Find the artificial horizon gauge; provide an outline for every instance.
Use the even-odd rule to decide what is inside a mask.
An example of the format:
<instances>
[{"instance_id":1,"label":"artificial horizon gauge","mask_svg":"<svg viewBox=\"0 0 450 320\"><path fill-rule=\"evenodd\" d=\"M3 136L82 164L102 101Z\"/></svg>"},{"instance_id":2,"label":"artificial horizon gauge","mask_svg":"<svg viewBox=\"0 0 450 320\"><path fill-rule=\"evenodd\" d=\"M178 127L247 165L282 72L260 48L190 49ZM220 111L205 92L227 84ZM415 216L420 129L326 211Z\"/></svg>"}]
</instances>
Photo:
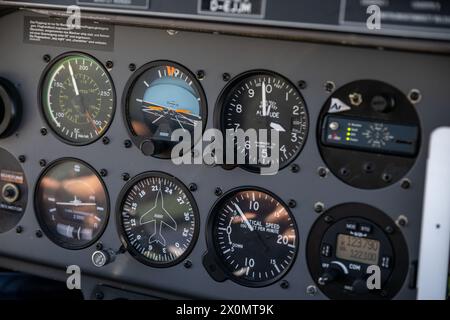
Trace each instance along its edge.
<instances>
[{"instance_id":1,"label":"artificial horizon gauge","mask_svg":"<svg viewBox=\"0 0 450 320\"><path fill-rule=\"evenodd\" d=\"M245 72L233 79L223 91L218 101L219 119L219 125L225 137L226 131L240 129L244 130L253 129L257 132L261 129L267 130L268 134L265 138L258 136L256 141L247 140L241 145L236 142L237 152L245 155L245 163L244 168L257 173L261 167L269 167L272 160L281 168L286 166L296 158L304 146L308 132L309 122L306 104L299 90L286 78L276 73L269 71L256 71ZM277 133L279 138L279 144L271 140L271 132ZM277 148L278 156L274 153ZM273 154L275 159L270 159ZM251 149L257 152L252 153Z\"/></svg>"},{"instance_id":2,"label":"artificial horizon gauge","mask_svg":"<svg viewBox=\"0 0 450 320\"><path fill-rule=\"evenodd\" d=\"M35 194L35 208L38 221L48 238L61 247L69 249L82 249L94 243L101 235L107 224L110 209L108 193L104 184L97 172L87 164L79 160L67 158L58 160L49 165L41 176L37 184Z\"/></svg>"},{"instance_id":3,"label":"artificial horizon gauge","mask_svg":"<svg viewBox=\"0 0 450 320\"><path fill-rule=\"evenodd\" d=\"M175 265L184 259L190 252L195 244L199 230L199 215L197 206L192 195L183 183L170 175L159 172L148 172L137 176L124 187L119 198L117 215L119 232L124 245L131 254L139 261L153 267L167 267Z\"/></svg>"},{"instance_id":4,"label":"artificial horizon gauge","mask_svg":"<svg viewBox=\"0 0 450 320\"><path fill-rule=\"evenodd\" d=\"M312 277L325 295L332 299L386 299L393 298L401 288L408 272L409 261L407 245L401 231L393 220L380 210L369 205L357 203L346 203L331 208L321 215L311 229L307 244L307 254L308 264ZM369 277L374 274L374 270L378 270L379 287L373 286L374 282Z\"/></svg>"},{"instance_id":5,"label":"artificial horizon gauge","mask_svg":"<svg viewBox=\"0 0 450 320\"><path fill-rule=\"evenodd\" d=\"M294 262L298 248L299 237L295 220L286 205L272 193L255 187L249 187L230 191L221 198L211 211L208 226L208 252L204 258L204 265L212 277L219 282L228 279L245 286L254 287L267 286L283 277L288 271Z\"/></svg>"},{"instance_id":6,"label":"artificial horizon gauge","mask_svg":"<svg viewBox=\"0 0 450 320\"><path fill-rule=\"evenodd\" d=\"M107 71L99 61L88 55L81 53L66 53L56 58L54 62L44 71L44 77L41 83L40 100L44 116L47 123L60 139L69 144L76 145L85 145L93 142L100 138L107 130L112 122L115 111L115 93L111 78Z\"/></svg>"},{"instance_id":7,"label":"artificial horizon gauge","mask_svg":"<svg viewBox=\"0 0 450 320\"><path fill-rule=\"evenodd\" d=\"M0 148L0 233L4 233L14 228L21 219L26 209L28 196L28 186L25 174L18 160L6 150Z\"/></svg>"},{"instance_id":8,"label":"artificial horizon gauge","mask_svg":"<svg viewBox=\"0 0 450 320\"><path fill-rule=\"evenodd\" d=\"M172 147L180 141L172 141L172 135L175 130L182 130L191 137L192 146L196 143L194 136L194 131L199 130L198 136L200 137L206 124L207 114L207 106L206 97L199 82L189 70L175 62L165 61L155 61L145 65L136 71L127 84L124 96L124 115L128 130L134 143L144 154L162 158L171 158Z\"/></svg>"}]
</instances>

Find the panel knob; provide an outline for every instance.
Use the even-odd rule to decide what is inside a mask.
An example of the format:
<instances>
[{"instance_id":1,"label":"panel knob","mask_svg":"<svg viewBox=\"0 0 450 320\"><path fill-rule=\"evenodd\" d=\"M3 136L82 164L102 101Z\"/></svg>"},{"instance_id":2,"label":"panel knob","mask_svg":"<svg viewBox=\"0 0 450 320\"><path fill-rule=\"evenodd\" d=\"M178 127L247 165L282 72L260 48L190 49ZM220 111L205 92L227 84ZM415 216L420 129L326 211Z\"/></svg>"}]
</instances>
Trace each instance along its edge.
<instances>
[{"instance_id":1,"label":"panel knob","mask_svg":"<svg viewBox=\"0 0 450 320\"><path fill-rule=\"evenodd\" d=\"M4 78L0 78L0 138L4 138L10 136L17 128L20 123L20 121L22 110L21 98L14 85L10 82Z\"/></svg>"}]
</instances>

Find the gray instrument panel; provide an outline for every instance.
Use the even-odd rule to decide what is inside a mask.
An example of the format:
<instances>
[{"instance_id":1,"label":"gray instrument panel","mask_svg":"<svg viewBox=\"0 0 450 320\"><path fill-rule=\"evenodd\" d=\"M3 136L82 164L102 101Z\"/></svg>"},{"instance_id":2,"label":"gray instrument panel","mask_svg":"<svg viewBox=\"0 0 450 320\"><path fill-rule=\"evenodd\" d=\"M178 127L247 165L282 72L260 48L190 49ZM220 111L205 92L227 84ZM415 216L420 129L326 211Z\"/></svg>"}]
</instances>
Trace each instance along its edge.
<instances>
[{"instance_id":1,"label":"gray instrument panel","mask_svg":"<svg viewBox=\"0 0 450 320\"><path fill-rule=\"evenodd\" d=\"M113 51L82 50L104 63L109 60L115 63L110 72L117 93L117 113L107 133L111 143L104 145L101 140L81 148L64 144L52 134L41 136L40 129L47 126L39 111L38 86L42 73L47 64L42 60L45 54L54 57L74 49L67 47L53 47L24 43L24 13L15 13L0 19L0 41L3 49L0 54L0 75L15 83L22 96L24 111L22 122L16 134L0 141L0 146L16 156L27 155L23 168L29 184L28 205L20 224L24 230L19 235L14 229L0 235L0 254L63 270L69 265L79 265L83 273L96 277L187 297L234 299L326 299L319 289L316 295L307 294L307 286L316 285L309 272L306 257L306 244L310 228L319 216L314 210L314 203L321 202L328 208L347 202L361 202L382 210L395 221L401 214L408 218L408 225L401 229L408 245L410 265L418 256L423 188L429 135L437 127L450 124L448 113L450 73L450 57L327 45L187 32L171 34L164 30L122 26L115 26L115 43ZM194 72L204 69L205 77L201 82L208 101L208 128L212 127L216 100L225 85L221 75L226 72L234 76L249 70L262 68L278 72L295 83L304 79L308 86L301 91L309 112L310 128L304 149L294 162L300 166L300 171L295 173L286 168L274 176L261 176L238 168L230 171L204 165L178 166L167 160L144 156L136 147L124 149L123 141L129 138L123 118L121 101L125 86L132 73L127 66L133 62L138 68L148 62L162 59L176 61ZM74 251L60 248L45 236L37 238L35 232L40 228L33 209L33 190L42 170L39 162L42 158L48 162L64 157L78 158L88 163L98 171L105 168L109 174L103 178L111 200L111 212L106 230L99 240L107 248L118 249L121 245L116 225L116 200L125 183L122 179L122 173L129 173L132 177L146 171L162 171L177 177L185 184L196 183L199 189L193 193L200 212L200 233L196 245L188 257L193 266L188 269L181 264L168 268L153 268L140 263L127 253L119 255L114 262L101 268L94 267L90 258L96 246ZM406 94L412 89L420 89L422 100L415 105L419 117L422 134L421 148L415 163L406 176L412 183L409 189L402 189L399 182L385 188L374 190L357 189L345 184L331 173L321 178L316 171L325 165L317 145L316 128L321 108L330 95L324 88L325 81L333 81L338 87L358 79L371 79L385 81ZM206 250L205 229L209 212L218 198L214 193L216 186L225 191L242 186L258 186L272 191L286 203L293 198L298 204L291 210L296 220L300 237L297 257L291 269L284 278L291 284L286 290L277 282L262 288L248 288L230 281L216 282L207 273L201 260ZM416 290L408 287L410 273L395 298L414 299Z\"/></svg>"}]
</instances>

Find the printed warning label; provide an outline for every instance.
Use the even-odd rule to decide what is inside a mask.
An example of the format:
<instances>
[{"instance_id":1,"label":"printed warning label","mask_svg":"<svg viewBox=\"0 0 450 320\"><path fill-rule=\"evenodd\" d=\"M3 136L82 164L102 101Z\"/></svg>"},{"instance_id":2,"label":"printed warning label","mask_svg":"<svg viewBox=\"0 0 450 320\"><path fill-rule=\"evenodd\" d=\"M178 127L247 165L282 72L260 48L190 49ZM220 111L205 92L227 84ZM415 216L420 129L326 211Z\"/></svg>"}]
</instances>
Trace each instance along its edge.
<instances>
[{"instance_id":1,"label":"printed warning label","mask_svg":"<svg viewBox=\"0 0 450 320\"><path fill-rule=\"evenodd\" d=\"M90 49L108 51L114 50L114 26L107 24L99 24L91 22L82 22L81 29L70 29L66 23L65 18L31 17L25 17L24 24L24 42L29 43L42 45L61 46L79 49Z\"/></svg>"}]
</instances>

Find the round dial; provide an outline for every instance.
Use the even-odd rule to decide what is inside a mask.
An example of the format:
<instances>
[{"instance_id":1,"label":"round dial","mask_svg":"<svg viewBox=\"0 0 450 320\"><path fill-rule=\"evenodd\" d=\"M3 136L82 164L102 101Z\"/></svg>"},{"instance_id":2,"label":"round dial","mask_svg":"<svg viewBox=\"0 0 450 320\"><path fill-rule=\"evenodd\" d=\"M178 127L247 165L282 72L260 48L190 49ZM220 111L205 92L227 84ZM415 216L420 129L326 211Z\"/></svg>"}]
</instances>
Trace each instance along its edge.
<instances>
[{"instance_id":1,"label":"round dial","mask_svg":"<svg viewBox=\"0 0 450 320\"><path fill-rule=\"evenodd\" d=\"M291 266L297 253L298 241L298 234L296 224L292 215L284 204L277 197L266 191L253 188L248 188L230 192L222 198L212 211L212 237L213 247L227 276L232 280L240 284L255 287L268 285L284 276Z\"/></svg>"},{"instance_id":2,"label":"round dial","mask_svg":"<svg viewBox=\"0 0 450 320\"><path fill-rule=\"evenodd\" d=\"M90 166L80 160L72 159L62 159L53 163L44 171L37 184L35 199L36 214L42 229L51 240L62 247L70 249L79 249L89 246L97 240L106 226L109 214L109 198L105 187L100 177Z\"/></svg>"},{"instance_id":3,"label":"round dial","mask_svg":"<svg viewBox=\"0 0 450 320\"><path fill-rule=\"evenodd\" d=\"M192 73L182 66L173 62L163 61L157 61L145 65L137 71L130 80L126 88L125 116L132 139L144 154L164 158L169 158L173 147L178 141L171 141L172 134L176 129L186 130L193 138L195 128L202 130L205 125L207 109L206 104L206 98L200 84Z\"/></svg>"},{"instance_id":4,"label":"round dial","mask_svg":"<svg viewBox=\"0 0 450 320\"><path fill-rule=\"evenodd\" d=\"M113 118L115 107L115 94L111 78L108 73L98 61L88 55L77 53L71 53L59 57L46 71L42 85L41 100L44 115L48 124L58 137L67 143L77 145L85 145L91 143L101 137L107 130Z\"/></svg>"},{"instance_id":5,"label":"round dial","mask_svg":"<svg viewBox=\"0 0 450 320\"><path fill-rule=\"evenodd\" d=\"M221 131L241 129L245 131L249 129L259 130L264 129L269 131L265 142L259 136L257 141L250 141L241 145L236 144L237 152L245 154L246 162L245 168L251 171L258 171L261 166L269 166L271 161L275 161L281 169L294 160L301 150L305 142L308 130L308 116L305 103L300 93L289 80L275 73L268 71L251 71L238 76L223 92L218 102L221 109ZM279 143L272 141L270 133L275 130L279 136ZM256 157L249 152L249 148L254 148ZM278 148L279 156L274 153L275 148Z\"/></svg>"},{"instance_id":6,"label":"round dial","mask_svg":"<svg viewBox=\"0 0 450 320\"><path fill-rule=\"evenodd\" d=\"M178 263L186 257L193 247L197 237L199 220L197 207L194 199L187 189L180 181L169 175L157 172L150 172L138 176L128 183L122 191L120 209L118 216L119 220L119 225L122 241L131 254L141 262L154 267L167 267Z\"/></svg>"}]
</instances>

